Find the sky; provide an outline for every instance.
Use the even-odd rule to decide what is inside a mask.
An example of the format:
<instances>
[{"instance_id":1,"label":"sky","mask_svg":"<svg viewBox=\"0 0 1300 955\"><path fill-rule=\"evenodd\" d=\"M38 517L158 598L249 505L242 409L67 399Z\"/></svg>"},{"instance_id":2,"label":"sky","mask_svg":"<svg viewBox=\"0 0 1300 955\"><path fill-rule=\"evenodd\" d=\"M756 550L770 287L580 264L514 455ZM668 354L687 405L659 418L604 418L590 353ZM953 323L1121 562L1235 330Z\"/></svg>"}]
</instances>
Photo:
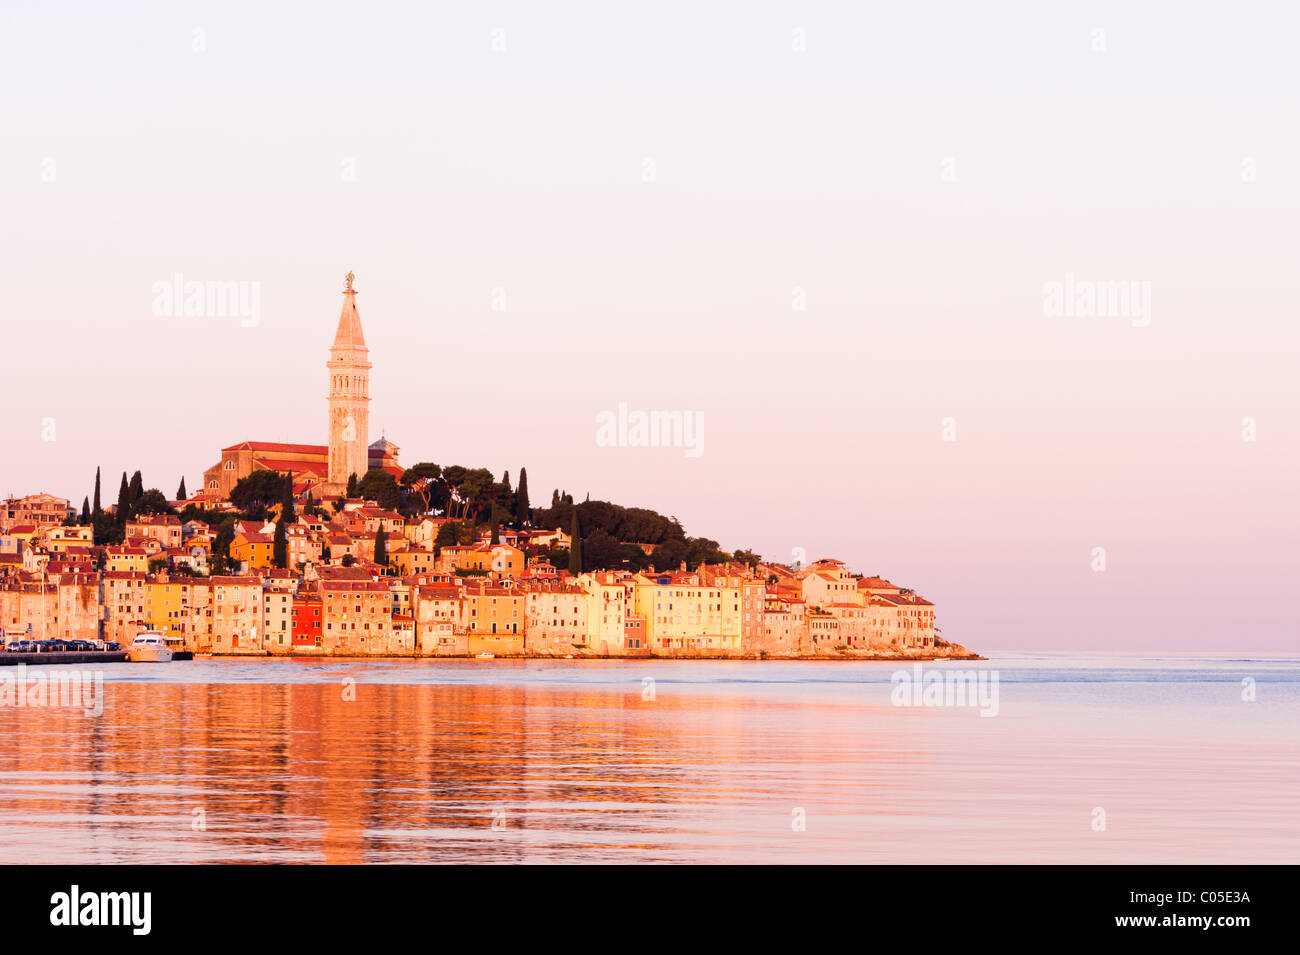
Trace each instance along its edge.
<instances>
[{"instance_id":1,"label":"sky","mask_svg":"<svg viewBox=\"0 0 1300 955\"><path fill-rule=\"evenodd\" d=\"M82 502L100 466L110 499L123 471L141 470L147 487L196 489L221 448L243 440L325 443L327 354L350 269L372 359L370 436L394 440L405 465L425 460L527 474L535 504L556 489L676 515L690 533L782 561L836 556L858 572L884 575L933 599L944 636L975 648L1295 651L1300 643L1294 596L1300 534L1300 281L1296 267L1300 153L1300 10L1291 4L961 3L476 4L452 11L414 4L6 3L0 16L0 245L4 287L3 495L49 491ZM598 442L597 417L620 407L702 420L702 440L689 449ZM187 315L158 307L156 286L177 277L257 289L257 316Z\"/></svg>"}]
</instances>

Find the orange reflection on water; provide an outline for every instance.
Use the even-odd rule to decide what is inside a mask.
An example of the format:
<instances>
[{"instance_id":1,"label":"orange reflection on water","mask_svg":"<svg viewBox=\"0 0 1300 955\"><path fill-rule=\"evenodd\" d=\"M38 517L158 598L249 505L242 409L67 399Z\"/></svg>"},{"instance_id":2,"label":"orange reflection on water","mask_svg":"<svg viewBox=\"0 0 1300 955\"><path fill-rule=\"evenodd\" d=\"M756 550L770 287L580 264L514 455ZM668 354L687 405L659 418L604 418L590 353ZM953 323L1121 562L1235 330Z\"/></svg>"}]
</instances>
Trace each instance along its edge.
<instances>
[{"instance_id":1,"label":"orange reflection on water","mask_svg":"<svg viewBox=\"0 0 1300 955\"><path fill-rule=\"evenodd\" d=\"M775 723L799 728L804 704L663 697L647 703L639 693L484 685L195 684L109 683L104 714L96 719L74 709L12 710L19 726L0 758L5 798L0 823L6 861L288 861L331 862L620 858L628 850L653 859L696 857L721 835L710 819L729 812L744 829L768 777L783 790L778 809L759 810L775 838L787 839L792 801L813 781L835 777L840 762L847 777L860 776L862 751L822 745L796 729L785 742ZM774 724L762 737L750 738L755 722Z\"/></svg>"},{"instance_id":2,"label":"orange reflection on water","mask_svg":"<svg viewBox=\"0 0 1300 955\"><path fill-rule=\"evenodd\" d=\"M972 712L893 708L884 689L777 688L762 695L723 686L678 690L644 701L639 688L461 683L371 684L358 682L109 682L101 717L66 708L0 710L7 742L0 754L0 862L312 862L573 861L660 862L1270 861L1293 857L1299 845L1290 822L1295 735L1244 722L1242 713L1271 719L1265 710L1201 709L1203 725L1189 729L1186 711L1075 711L1011 702L996 720ZM1099 835L1088 823L1094 805L1106 806L1110 829Z\"/></svg>"}]
</instances>

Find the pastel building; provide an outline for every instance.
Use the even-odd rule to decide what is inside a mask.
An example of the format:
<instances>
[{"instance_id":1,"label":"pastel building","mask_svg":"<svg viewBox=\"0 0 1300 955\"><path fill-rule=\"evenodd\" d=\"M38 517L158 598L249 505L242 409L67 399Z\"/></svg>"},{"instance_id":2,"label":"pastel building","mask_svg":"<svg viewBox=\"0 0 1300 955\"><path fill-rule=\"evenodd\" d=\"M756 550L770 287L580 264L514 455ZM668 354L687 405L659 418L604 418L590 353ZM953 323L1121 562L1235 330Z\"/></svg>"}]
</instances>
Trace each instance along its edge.
<instances>
[{"instance_id":1,"label":"pastel building","mask_svg":"<svg viewBox=\"0 0 1300 955\"><path fill-rule=\"evenodd\" d=\"M592 596L586 589L575 584L561 584L554 586L531 589L524 594L525 625L525 646L530 651L568 654L588 647Z\"/></svg>"},{"instance_id":2,"label":"pastel building","mask_svg":"<svg viewBox=\"0 0 1300 955\"><path fill-rule=\"evenodd\" d=\"M147 629L146 616L146 588L147 576L144 572L121 571L108 571L101 574L101 582L103 621L103 640L127 645L141 629Z\"/></svg>"},{"instance_id":3,"label":"pastel building","mask_svg":"<svg viewBox=\"0 0 1300 955\"><path fill-rule=\"evenodd\" d=\"M212 653L263 653L261 629L263 610L261 578L254 576L216 576L211 578L212 606Z\"/></svg>"},{"instance_id":4,"label":"pastel building","mask_svg":"<svg viewBox=\"0 0 1300 955\"><path fill-rule=\"evenodd\" d=\"M147 581L145 588L145 619L149 628L161 630L184 641L185 648L192 651L208 651L212 649L212 582L208 578L160 575Z\"/></svg>"},{"instance_id":5,"label":"pastel building","mask_svg":"<svg viewBox=\"0 0 1300 955\"><path fill-rule=\"evenodd\" d=\"M741 604L739 588L718 584L704 585L698 574L682 572L639 575L636 581L635 613L645 620L646 638L652 651L741 651Z\"/></svg>"},{"instance_id":6,"label":"pastel building","mask_svg":"<svg viewBox=\"0 0 1300 955\"><path fill-rule=\"evenodd\" d=\"M387 586L372 580L323 580L320 585L324 625L322 633L324 651L358 654L387 652L392 617L391 597Z\"/></svg>"}]
</instances>

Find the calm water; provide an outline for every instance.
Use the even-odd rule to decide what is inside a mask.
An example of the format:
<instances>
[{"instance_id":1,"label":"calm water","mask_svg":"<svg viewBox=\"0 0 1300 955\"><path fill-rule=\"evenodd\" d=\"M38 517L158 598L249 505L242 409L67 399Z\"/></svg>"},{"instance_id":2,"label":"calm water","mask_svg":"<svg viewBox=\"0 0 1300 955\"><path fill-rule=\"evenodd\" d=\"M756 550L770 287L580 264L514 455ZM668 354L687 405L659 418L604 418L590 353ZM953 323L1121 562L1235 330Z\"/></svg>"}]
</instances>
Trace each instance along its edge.
<instances>
[{"instance_id":1,"label":"calm water","mask_svg":"<svg viewBox=\"0 0 1300 955\"><path fill-rule=\"evenodd\" d=\"M158 666L106 665L102 716L75 708L0 708L0 862L786 862L1300 862L1300 657L1007 654L980 663L932 666L998 671L999 713L987 719L976 708L891 706L890 663L382 661L197 661ZM1246 677L1255 680L1256 703L1241 700ZM1105 811L1105 831L1093 831L1096 807Z\"/></svg>"}]
</instances>

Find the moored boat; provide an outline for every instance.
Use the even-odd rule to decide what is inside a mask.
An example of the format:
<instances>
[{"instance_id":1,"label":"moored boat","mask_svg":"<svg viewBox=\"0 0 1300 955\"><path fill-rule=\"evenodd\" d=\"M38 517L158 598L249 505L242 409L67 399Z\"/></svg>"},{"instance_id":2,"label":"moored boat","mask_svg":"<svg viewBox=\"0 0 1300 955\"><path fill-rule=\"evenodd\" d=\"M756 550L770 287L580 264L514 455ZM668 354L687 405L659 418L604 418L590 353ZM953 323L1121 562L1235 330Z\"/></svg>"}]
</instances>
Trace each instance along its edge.
<instances>
[{"instance_id":1,"label":"moored boat","mask_svg":"<svg viewBox=\"0 0 1300 955\"><path fill-rule=\"evenodd\" d=\"M167 645L164 634L159 631L141 631L134 639L128 653L128 660L133 663L158 662L170 662L173 657L172 651Z\"/></svg>"}]
</instances>

